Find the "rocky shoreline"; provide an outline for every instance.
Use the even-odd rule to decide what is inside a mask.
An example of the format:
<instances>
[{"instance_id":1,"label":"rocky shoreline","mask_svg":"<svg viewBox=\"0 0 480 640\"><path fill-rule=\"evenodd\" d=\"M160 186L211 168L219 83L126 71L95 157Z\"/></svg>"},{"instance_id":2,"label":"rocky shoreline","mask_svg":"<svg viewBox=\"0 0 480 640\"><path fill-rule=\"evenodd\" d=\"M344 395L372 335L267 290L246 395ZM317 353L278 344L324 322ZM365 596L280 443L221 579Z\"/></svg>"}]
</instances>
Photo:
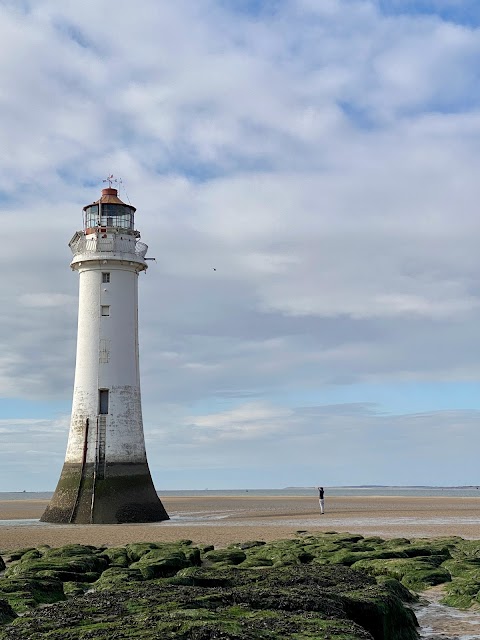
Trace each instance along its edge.
<instances>
[{"instance_id":1,"label":"rocky shoreline","mask_svg":"<svg viewBox=\"0 0 480 640\"><path fill-rule=\"evenodd\" d=\"M465 610L480 603L480 541L457 537L420 539L367 537L346 533L311 534L299 531L293 539L242 542L219 548L209 545L195 545L189 540L156 543L142 542L113 547L73 544L57 548L45 546L0 552L0 640L22 640L33 637L40 640L174 639L178 640L237 639L265 639L410 640L418 638L418 623L409 605L418 600L418 593L434 585L444 585L442 602Z\"/></svg>"}]
</instances>

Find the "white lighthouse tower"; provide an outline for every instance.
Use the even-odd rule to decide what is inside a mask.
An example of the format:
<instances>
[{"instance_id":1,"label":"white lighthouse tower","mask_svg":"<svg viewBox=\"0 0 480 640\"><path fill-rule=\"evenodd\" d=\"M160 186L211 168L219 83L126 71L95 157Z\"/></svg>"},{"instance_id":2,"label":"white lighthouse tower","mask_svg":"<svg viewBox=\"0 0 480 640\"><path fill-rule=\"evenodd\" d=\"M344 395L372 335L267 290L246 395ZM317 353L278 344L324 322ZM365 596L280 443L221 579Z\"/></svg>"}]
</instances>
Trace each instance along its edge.
<instances>
[{"instance_id":1,"label":"white lighthouse tower","mask_svg":"<svg viewBox=\"0 0 480 640\"><path fill-rule=\"evenodd\" d=\"M134 224L135 208L122 202L110 182L98 201L84 208L84 229L75 233L69 244L73 254L71 268L79 273L79 302L76 364L71 423L65 461L56 490L41 520L45 522L66 523L97 523L154 522L169 518L155 490L146 458L141 407L138 337L138 274L148 268L145 259L148 246L139 241L140 235Z\"/></svg>"}]
</instances>

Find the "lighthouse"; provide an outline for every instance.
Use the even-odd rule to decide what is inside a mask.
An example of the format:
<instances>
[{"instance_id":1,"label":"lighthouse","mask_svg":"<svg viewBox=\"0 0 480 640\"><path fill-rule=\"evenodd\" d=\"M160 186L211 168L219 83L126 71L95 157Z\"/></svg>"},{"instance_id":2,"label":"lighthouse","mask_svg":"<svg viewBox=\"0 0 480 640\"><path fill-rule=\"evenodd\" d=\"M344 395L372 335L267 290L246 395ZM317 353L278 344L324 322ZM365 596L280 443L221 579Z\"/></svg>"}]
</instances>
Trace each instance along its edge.
<instances>
[{"instance_id":1,"label":"lighthouse","mask_svg":"<svg viewBox=\"0 0 480 640\"><path fill-rule=\"evenodd\" d=\"M76 363L70 431L64 465L54 494L40 521L53 523L106 524L162 521L170 519L155 490L147 461L142 419L139 366L138 323L138 275L147 269L146 257L147 245L140 241L140 234L135 227L135 208L119 199L110 179L99 200L83 208L83 230L75 233L69 245L73 254L71 269L79 273L79 297Z\"/></svg>"}]
</instances>

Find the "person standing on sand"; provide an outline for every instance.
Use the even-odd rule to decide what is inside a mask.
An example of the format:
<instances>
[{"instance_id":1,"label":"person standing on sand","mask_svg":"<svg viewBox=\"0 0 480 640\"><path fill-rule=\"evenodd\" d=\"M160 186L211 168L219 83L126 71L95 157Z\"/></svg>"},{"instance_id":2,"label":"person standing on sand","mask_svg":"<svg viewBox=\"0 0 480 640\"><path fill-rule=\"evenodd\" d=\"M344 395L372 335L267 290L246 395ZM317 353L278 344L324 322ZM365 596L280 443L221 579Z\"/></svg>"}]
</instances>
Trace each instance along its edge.
<instances>
[{"instance_id":1,"label":"person standing on sand","mask_svg":"<svg viewBox=\"0 0 480 640\"><path fill-rule=\"evenodd\" d=\"M323 487L317 487L317 488L319 492L319 501L320 509L322 516L324 513L324 491Z\"/></svg>"}]
</instances>

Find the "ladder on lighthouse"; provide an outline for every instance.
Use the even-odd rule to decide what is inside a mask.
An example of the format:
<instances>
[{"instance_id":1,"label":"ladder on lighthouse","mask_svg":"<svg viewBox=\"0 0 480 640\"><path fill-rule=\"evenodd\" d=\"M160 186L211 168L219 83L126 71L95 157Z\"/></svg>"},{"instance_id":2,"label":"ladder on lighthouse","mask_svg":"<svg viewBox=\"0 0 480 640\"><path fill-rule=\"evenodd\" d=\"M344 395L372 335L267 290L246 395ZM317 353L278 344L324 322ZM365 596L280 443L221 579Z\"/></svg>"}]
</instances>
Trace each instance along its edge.
<instances>
[{"instance_id":1,"label":"ladder on lighthouse","mask_svg":"<svg viewBox=\"0 0 480 640\"><path fill-rule=\"evenodd\" d=\"M96 464L95 474L97 479L103 479L105 476L105 463L106 441L106 415L101 415L97 417L97 441Z\"/></svg>"}]
</instances>

